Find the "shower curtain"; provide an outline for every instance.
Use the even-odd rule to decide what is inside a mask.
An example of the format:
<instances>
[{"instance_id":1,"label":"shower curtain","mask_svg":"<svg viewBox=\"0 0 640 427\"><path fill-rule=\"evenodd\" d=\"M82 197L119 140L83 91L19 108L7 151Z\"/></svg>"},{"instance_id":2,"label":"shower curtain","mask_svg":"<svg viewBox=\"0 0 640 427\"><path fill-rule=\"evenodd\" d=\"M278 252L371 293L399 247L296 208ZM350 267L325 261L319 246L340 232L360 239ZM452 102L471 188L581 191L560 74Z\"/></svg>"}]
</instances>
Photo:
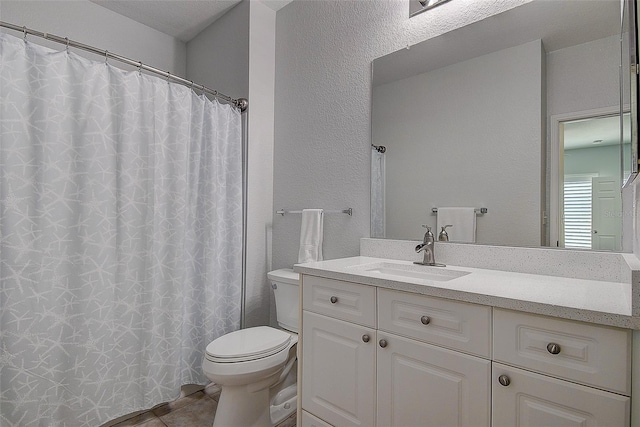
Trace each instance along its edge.
<instances>
[{"instance_id":1,"label":"shower curtain","mask_svg":"<svg viewBox=\"0 0 640 427\"><path fill-rule=\"evenodd\" d=\"M385 154L379 152L372 147L371 168L371 238L384 238L386 233L385 226Z\"/></svg>"},{"instance_id":2,"label":"shower curtain","mask_svg":"<svg viewBox=\"0 0 640 427\"><path fill-rule=\"evenodd\" d=\"M6 35L0 35L0 424L4 426L95 426L119 416L177 398L182 384L207 382L200 369L205 347L214 338L239 328L242 255L242 201L241 116L237 110L193 93L189 88L158 78L116 69L104 61L90 61L65 50L58 52Z\"/></svg>"}]
</instances>

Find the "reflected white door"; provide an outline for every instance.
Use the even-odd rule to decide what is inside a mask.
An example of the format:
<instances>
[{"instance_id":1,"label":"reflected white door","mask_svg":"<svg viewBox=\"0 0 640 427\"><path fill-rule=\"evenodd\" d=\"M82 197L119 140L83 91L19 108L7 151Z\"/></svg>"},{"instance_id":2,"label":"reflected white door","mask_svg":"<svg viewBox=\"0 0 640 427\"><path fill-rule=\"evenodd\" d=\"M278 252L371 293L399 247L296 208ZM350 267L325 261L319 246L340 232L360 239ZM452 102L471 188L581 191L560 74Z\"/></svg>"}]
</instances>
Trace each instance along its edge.
<instances>
[{"instance_id":1,"label":"reflected white door","mask_svg":"<svg viewBox=\"0 0 640 427\"><path fill-rule=\"evenodd\" d=\"M592 182L592 249L599 250L604 250L617 251L621 250L622 216L621 188L619 179L612 177L593 177Z\"/></svg>"}]
</instances>

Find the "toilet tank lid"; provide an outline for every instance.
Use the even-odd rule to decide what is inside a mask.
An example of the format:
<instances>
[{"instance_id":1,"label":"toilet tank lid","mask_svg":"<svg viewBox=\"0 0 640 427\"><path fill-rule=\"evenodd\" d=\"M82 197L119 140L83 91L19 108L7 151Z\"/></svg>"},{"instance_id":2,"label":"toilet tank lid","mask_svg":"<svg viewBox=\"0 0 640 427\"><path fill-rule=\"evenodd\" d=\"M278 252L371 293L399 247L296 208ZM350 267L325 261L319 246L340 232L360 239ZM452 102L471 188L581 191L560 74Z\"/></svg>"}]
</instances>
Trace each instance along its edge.
<instances>
[{"instance_id":1,"label":"toilet tank lid","mask_svg":"<svg viewBox=\"0 0 640 427\"><path fill-rule=\"evenodd\" d=\"M294 272L292 269L281 269L269 272L268 273L268 278L273 281L277 281L297 285L299 284L299 273Z\"/></svg>"}]
</instances>

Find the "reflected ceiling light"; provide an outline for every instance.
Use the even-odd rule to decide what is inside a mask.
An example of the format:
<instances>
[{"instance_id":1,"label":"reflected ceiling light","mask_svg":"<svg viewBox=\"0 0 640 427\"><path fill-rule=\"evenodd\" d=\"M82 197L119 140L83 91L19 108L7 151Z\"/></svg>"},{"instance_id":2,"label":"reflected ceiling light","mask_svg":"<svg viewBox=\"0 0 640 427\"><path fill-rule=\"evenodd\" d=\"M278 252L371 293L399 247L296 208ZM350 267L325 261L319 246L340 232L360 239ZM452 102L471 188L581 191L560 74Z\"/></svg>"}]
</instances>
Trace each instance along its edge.
<instances>
[{"instance_id":1,"label":"reflected ceiling light","mask_svg":"<svg viewBox=\"0 0 640 427\"><path fill-rule=\"evenodd\" d=\"M411 17L440 5L450 0L414 0L409 4L411 4L410 11L410 17Z\"/></svg>"}]
</instances>

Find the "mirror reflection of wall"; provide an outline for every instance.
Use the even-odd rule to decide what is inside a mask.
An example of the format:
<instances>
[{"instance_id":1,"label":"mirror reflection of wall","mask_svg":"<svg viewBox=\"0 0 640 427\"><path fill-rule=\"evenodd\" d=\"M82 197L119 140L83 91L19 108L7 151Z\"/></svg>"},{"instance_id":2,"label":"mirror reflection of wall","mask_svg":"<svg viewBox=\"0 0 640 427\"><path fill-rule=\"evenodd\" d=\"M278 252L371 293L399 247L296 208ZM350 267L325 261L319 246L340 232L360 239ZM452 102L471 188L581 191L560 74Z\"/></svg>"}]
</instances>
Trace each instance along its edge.
<instances>
[{"instance_id":1,"label":"mirror reflection of wall","mask_svg":"<svg viewBox=\"0 0 640 427\"><path fill-rule=\"evenodd\" d=\"M372 123L373 145L386 145L386 197L385 202L386 236L401 239L414 239L420 235L416 233L416 225L427 224L435 227L435 215L430 214L432 207L447 206L490 207L490 213L478 219L477 242L501 242L508 245L523 246L539 245L541 237L540 202L543 198L543 189L540 182L542 163L541 148L543 144L542 123L544 114L542 98L543 72L542 46L540 40L502 50L411 77L375 87Z\"/></svg>"},{"instance_id":2,"label":"mirror reflection of wall","mask_svg":"<svg viewBox=\"0 0 640 427\"><path fill-rule=\"evenodd\" d=\"M506 12L375 60L373 66L372 144L386 146L384 192L383 224L376 229L387 238L418 240L422 234L421 224L436 226L437 215L431 213L432 208L451 206L488 208L489 213L477 217L476 243L518 246L578 247L565 242L562 201L563 190L558 183L566 180L558 163L561 153L553 154L550 142L558 122L571 126L563 117L572 117L581 112L606 109L611 115L620 110L620 76L621 56L620 1L609 0L553 2L534 0ZM624 239L593 239L582 248L624 250ZM624 213L632 207L608 206L618 212L617 227L629 231L632 223ZM619 199L621 183L619 129L618 124L618 144L608 148L610 158L617 149L616 191ZM597 170L586 173L602 178L610 173ZM566 158L587 158L574 149Z\"/></svg>"}]
</instances>

